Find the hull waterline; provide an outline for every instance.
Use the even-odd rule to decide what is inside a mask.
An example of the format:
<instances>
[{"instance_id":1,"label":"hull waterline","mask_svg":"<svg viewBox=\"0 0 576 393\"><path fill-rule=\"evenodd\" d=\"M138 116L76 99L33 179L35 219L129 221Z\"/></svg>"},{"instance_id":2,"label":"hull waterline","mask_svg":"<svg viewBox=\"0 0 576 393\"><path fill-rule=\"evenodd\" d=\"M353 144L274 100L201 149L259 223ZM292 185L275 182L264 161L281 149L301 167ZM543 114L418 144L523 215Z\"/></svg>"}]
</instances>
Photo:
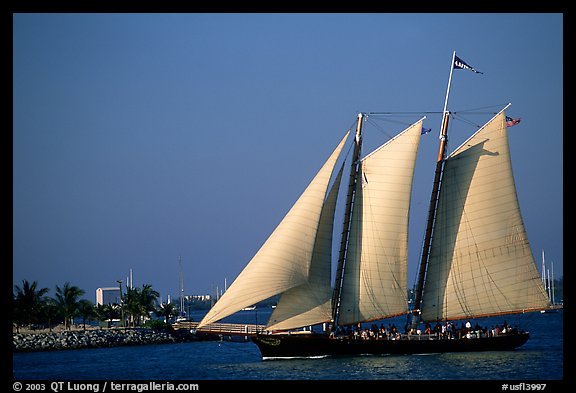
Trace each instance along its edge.
<instances>
[{"instance_id":1,"label":"hull waterline","mask_svg":"<svg viewBox=\"0 0 576 393\"><path fill-rule=\"evenodd\" d=\"M270 335L257 335L252 338L253 342L257 345L264 359L306 357L315 357L372 354L376 355L391 354L418 354L458 352L499 351L513 350L523 345L529 338L529 332L481 338L443 339L428 338L428 336L414 337L398 340L368 340L345 338L332 338L326 335L320 334L292 335L288 334Z\"/></svg>"}]
</instances>

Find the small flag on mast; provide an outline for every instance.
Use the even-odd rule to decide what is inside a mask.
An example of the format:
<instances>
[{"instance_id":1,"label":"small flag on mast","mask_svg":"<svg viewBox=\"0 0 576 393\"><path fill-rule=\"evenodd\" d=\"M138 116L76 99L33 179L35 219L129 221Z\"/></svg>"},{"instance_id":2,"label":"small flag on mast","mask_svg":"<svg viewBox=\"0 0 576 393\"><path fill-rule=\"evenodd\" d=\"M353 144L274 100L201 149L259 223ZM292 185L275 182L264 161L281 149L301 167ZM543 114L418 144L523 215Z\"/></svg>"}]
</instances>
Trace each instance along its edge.
<instances>
[{"instance_id":1,"label":"small flag on mast","mask_svg":"<svg viewBox=\"0 0 576 393\"><path fill-rule=\"evenodd\" d=\"M476 73L483 74L483 72L478 71L471 66L455 55L453 67L457 69L467 69Z\"/></svg>"},{"instance_id":2,"label":"small flag on mast","mask_svg":"<svg viewBox=\"0 0 576 393\"><path fill-rule=\"evenodd\" d=\"M433 129L429 128L422 127L421 135L424 135L432 131L432 130Z\"/></svg>"},{"instance_id":3,"label":"small flag on mast","mask_svg":"<svg viewBox=\"0 0 576 393\"><path fill-rule=\"evenodd\" d=\"M507 127L510 127L518 124L519 122L520 124L521 119L519 118L514 119L510 117L506 116L506 123Z\"/></svg>"}]
</instances>

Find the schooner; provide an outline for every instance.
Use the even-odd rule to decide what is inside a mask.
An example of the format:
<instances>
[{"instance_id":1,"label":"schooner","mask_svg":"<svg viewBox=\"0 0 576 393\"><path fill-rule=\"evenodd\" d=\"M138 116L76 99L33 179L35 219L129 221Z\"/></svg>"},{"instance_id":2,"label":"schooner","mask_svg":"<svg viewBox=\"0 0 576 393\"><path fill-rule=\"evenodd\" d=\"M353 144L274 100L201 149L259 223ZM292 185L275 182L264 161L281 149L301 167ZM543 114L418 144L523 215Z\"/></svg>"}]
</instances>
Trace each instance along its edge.
<instances>
[{"instance_id":1,"label":"schooner","mask_svg":"<svg viewBox=\"0 0 576 393\"><path fill-rule=\"evenodd\" d=\"M514 349L522 345L530 338L527 332L445 339L421 334L421 324L541 310L550 305L533 257L519 207L513 175L508 143L507 105L450 154L445 154L450 113L447 108L453 69L466 69L480 73L454 54L452 59L442 119L439 149L424 242L416 286L414 308L408 309L408 222L415 165L425 117L421 118L375 150L362 157L362 132L365 113L358 114L354 136L341 239L333 239L336 203L345 165L337 167L337 162L352 131L346 133L296 202L237 278L199 324L198 329L272 296L281 296L266 325L266 331L253 337L264 358L379 353L418 353ZM341 328L402 315L411 316L412 334L398 339L359 340L343 334ZM340 243L335 283L331 282L332 246L335 241ZM294 330L316 324L329 324L329 330L322 334Z\"/></svg>"}]
</instances>

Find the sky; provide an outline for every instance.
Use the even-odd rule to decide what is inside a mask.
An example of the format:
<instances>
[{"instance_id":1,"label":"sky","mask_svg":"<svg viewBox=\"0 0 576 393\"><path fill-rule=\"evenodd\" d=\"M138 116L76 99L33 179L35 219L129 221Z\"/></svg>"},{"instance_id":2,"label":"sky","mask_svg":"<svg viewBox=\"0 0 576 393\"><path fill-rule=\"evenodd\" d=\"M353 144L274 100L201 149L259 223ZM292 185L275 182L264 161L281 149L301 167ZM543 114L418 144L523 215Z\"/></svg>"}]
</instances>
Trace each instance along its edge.
<instances>
[{"instance_id":1,"label":"sky","mask_svg":"<svg viewBox=\"0 0 576 393\"><path fill-rule=\"evenodd\" d=\"M96 288L117 286L132 270L134 287L149 283L163 298L178 296L181 272L186 294L213 294L232 282L285 215L360 112L415 112L387 121L377 117L366 122L364 152L376 147L427 111L424 126L433 130L421 138L413 188L409 238L409 288L415 283L438 147L438 136L453 51L482 74L455 69L447 109L457 112L481 108L466 121L451 120L448 150L452 151L505 104L512 103L506 114L522 121L510 130L510 147L520 209L539 270L544 249L547 267L553 266L555 279L563 276L563 14L550 13L437 13L295 13L184 14L174 13L17 13L13 15L13 285L35 281L54 295L54 288L68 282L86 291L85 298L94 301Z\"/></svg>"}]
</instances>

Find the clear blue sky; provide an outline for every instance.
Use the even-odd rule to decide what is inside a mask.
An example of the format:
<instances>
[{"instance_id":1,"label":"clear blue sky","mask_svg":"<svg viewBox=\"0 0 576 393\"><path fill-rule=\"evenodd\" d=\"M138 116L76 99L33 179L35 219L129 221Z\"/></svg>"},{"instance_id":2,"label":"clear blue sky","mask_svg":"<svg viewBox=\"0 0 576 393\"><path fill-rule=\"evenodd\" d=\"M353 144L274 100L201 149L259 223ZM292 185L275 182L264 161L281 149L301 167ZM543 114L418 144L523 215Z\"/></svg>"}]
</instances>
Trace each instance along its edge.
<instances>
[{"instance_id":1,"label":"clear blue sky","mask_svg":"<svg viewBox=\"0 0 576 393\"><path fill-rule=\"evenodd\" d=\"M24 278L51 289L68 281L86 291L85 297L94 301L97 287L113 286L133 269L134 285L151 284L164 297L178 295L179 275L178 257L182 255L185 293L203 295L232 282L290 208L360 111L442 111L452 52L485 74L455 70L448 109L455 111L491 106L494 111L511 102L508 115L522 118L521 124L510 129L511 153L523 218L539 268L543 248L557 278L563 274L563 14L347 14L55 14L14 14L13 23L13 283L19 285ZM414 185L410 223L409 286L413 284L421 247L438 143L440 115L430 114L424 124L434 131L422 137ZM386 141L384 132L394 135L403 129L403 124L379 121L380 127L367 124L365 151ZM455 148L476 129L465 122L452 122L449 150ZM481 125L491 115L476 115L470 120Z\"/></svg>"}]
</instances>

